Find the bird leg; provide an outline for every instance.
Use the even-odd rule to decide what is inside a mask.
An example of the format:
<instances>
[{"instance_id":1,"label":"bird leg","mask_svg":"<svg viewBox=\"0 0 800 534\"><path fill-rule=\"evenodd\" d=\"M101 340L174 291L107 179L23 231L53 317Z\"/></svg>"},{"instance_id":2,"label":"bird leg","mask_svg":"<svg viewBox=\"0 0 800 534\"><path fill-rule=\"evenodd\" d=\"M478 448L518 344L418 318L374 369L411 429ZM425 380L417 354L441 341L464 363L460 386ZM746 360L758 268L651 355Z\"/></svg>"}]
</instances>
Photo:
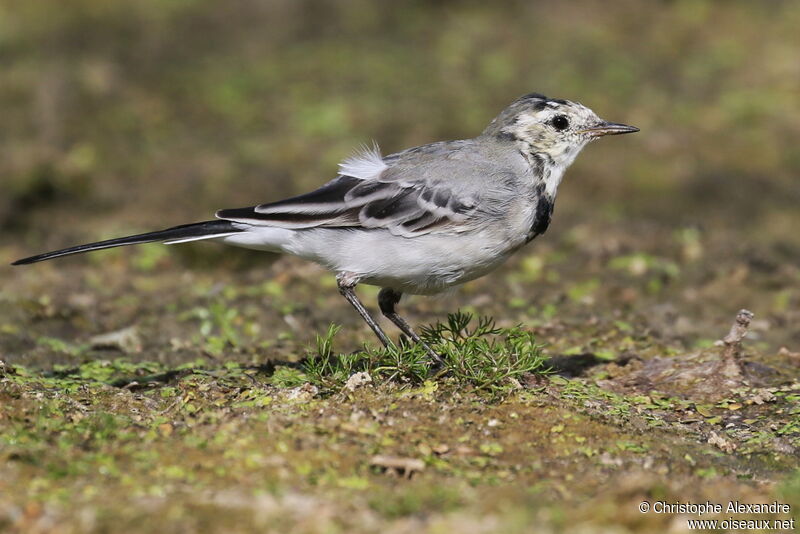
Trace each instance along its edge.
<instances>
[{"instance_id":1,"label":"bird leg","mask_svg":"<svg viewBox=\"0 0 800 534\"><path fill-rule=\"evenodd\" d=\"M356 295L354 289L357 284L355 277L350 273L339 273L336 278L338 287L341 294L345 297L374 332L384 346L388 348L393 345L391 341L374 319L371 316Z\"/></svg>"},{"instance_id":2,"label":"bird leg","mask_svg":"<svg viewBox=\"0 0 800 534\"><path fill-rule=\"evenodd\" d=\"M437 366L441 366L443 363L442 357L438 354L426 343L421 339L411 327L395 310L395 306L400 300L402 293L393 290L389 288L382 288L378 296L378 301L382 314L391 321L404 333L412 339L415 343L420 344L425 348L430 358Z\"/></svg>"}]
</instances>

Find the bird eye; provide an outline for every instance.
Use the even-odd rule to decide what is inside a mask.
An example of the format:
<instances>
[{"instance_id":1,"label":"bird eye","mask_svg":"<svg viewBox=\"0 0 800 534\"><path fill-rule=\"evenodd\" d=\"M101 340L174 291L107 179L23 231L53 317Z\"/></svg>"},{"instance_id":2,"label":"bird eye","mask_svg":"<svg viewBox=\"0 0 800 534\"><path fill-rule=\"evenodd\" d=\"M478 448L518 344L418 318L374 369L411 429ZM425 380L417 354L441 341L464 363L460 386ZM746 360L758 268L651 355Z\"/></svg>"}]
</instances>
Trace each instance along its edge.
<instances>
[{"instance_id":1,"label":"bird eye","mask_svg":"<svg viewBox=\"0 0 800 534\"><path fill-rule=\"evenodd\" d=\"M563 115L556 115L551 121L552 126L557 130L562 131L569 127L569 120Z\"/></svg>"}]
</instances>

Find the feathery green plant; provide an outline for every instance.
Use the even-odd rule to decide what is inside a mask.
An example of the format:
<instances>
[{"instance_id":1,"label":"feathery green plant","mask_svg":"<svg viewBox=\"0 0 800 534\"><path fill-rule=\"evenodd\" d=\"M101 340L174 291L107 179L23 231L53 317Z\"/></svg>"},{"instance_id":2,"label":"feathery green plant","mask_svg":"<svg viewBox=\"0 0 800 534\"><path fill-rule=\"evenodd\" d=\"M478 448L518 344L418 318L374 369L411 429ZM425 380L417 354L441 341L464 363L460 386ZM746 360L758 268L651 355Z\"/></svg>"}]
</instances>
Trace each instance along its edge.
<instances>
[{"instance_id":1,"label":"feathery green plant","mask_svg":"<svg viewBox=\"0 0 800 534\"><path fill-rule=\"evenodd\" d=\"M470 327L474 317L470 314L461 311L448 315L447 321L423 328L421 337L444 358L444 364L438 375L449 377L459 383L485 390L494 390L508 387L512 381L527 373L547 373L544 356L532 333L527 331L520 325L508 328L498 327L493 319L488 317L479 318L475 327ZM336 354L333 348L333 339L340 328L332 324L325 335L317 337L316 353L309 356L302 365L310 381L324 387L340 387L355 372L368 372L374 380L408 383L420 383L428 377L431 368L425 348L401 338L399 345L377 349L367 348L354 354Z\"/></svg>"}]
</instances>

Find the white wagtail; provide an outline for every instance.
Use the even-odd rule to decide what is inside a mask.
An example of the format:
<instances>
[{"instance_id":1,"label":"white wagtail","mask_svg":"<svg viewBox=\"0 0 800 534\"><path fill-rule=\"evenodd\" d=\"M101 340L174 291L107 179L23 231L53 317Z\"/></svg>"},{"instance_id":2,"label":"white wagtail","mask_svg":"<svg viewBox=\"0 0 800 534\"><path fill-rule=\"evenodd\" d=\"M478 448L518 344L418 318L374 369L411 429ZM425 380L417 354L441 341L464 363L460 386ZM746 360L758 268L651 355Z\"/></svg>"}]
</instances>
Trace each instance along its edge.
<instances>
[{"instance_id":1,"label":"white wagtail","mask_svg":"<svg viewBox=\"0 0 800 534\"><path fill-rule=\"evenodd\" d=\"M532 93L521 97L504 109L477 138L428 144L383 157L375 145L341 162L337 177L316 190L292 198L245 208L219 210L215 220L183 225L159 231L87 244L17 260L15 266L82 252L150 242L179 243L209 239L241 247L292 254L318 263L335 272L340 292L358 312L386 347L392 343L353 291L358 282L380 286L378 301L381 312L416 343L424 343L394 308L403 293L432 294L483 276L498 267L510 256L549 227L558 186L566 169L589 142L601 136L637 132L635 127L603 120L582 104ZM425 344L432 360L441 364L440 357Z\"/></svg>"}]
</instances>

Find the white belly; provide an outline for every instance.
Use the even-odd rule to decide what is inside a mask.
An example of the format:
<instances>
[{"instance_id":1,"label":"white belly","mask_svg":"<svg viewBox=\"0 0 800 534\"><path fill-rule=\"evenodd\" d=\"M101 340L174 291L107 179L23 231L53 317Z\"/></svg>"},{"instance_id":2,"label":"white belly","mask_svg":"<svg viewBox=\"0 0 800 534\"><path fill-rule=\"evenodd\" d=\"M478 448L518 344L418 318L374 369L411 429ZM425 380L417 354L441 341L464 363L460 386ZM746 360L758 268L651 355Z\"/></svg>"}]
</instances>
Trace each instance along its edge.
<instances>
[{"instance_id":1,"label":"white belly","mask_svg":"<svg viewBox=\"0 0 800 534\"><path fill-rule=\"evenodd\" d=\"M402 292L421 294L437 293L447 288L482 276L495 269L507 259L514 247L499 239L489 239L483 232L477 233L450 235L426 235L409 238L397 237L384 230L369 230L316 229L297 232L284 251L319 263L335 272L348 272L356 274L360 283L392 288Z\"/></svg>"},{"instance_id":2,"label":"white belly","mask_svg":"<svg viewBox=\"0 0 800 534\"><path fill-rule=\"evenodd\" d=\"M296 230L247 225L247 231L218 239L227 244L248 248L288 253L318 263L334 272L346 272L354 274L359 283L388 287L405 293L432 294L485 275L499 266L524 243L533 215L528 205L522 202L524 209L510 210L501 226L498 221L488 221L483 229L451 234L427 234L408 238L396 236L383 229L343 228L313 228Z\"/></svg>"}]
</instances>

